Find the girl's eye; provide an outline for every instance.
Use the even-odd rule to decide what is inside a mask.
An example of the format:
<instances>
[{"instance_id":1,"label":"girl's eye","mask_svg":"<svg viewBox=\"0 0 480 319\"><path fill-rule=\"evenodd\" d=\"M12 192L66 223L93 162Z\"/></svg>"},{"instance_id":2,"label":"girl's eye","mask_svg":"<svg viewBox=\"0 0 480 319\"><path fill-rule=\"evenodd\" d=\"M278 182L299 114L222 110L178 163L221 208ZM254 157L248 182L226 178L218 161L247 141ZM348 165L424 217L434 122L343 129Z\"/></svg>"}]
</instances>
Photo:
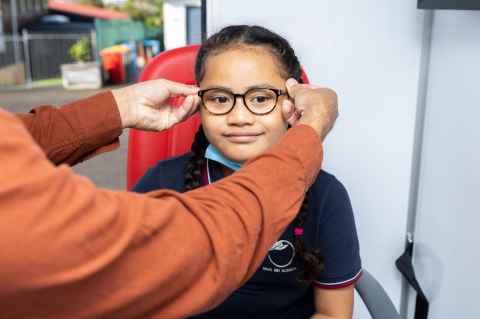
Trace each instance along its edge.
<instances>
[{"instance_id":1,"label":"girl's eye","mask_svg":"<svg viewBox=\"0 0 480 319\"><path fill-rule=\"evenodd\" d=\"M254 97L251 99L251 102L258 104L263 104L269 102L272 98L269 96L263 96L259 95Z\"/></svg>"},{"instance_id":2,"label":"girl's eye","mask_svg":"<svg viewBox=\"0 0 480 319\"><path fill-rule=\"evenodd\" d=\"M210 101L214 103L220 104L227 103L229 100L229 98L225 96L212 96L208 98L208 101Z\"/></svg>"}]
</instances>

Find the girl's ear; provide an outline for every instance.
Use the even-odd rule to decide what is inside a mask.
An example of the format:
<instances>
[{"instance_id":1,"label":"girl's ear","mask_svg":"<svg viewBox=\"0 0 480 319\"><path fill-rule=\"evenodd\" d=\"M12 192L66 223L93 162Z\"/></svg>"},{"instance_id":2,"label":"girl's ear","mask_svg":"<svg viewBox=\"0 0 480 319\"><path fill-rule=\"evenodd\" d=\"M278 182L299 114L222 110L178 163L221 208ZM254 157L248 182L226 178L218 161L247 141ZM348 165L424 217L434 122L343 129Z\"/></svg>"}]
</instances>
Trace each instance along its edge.
<instances>
[{"instance_id":1,"label":"girl's ear","mask_svg":"<svg viewBox=\"0 0 480 319\"><path fill-rule=\"evenodd\" d=\"M298 120L298 115L296 111L295 113L295 107L291 99L287 98L283 100L282 105L282 111L283 119L288 123L288 127L290 127L294 125Z\"/></svg>"}]
</instances>

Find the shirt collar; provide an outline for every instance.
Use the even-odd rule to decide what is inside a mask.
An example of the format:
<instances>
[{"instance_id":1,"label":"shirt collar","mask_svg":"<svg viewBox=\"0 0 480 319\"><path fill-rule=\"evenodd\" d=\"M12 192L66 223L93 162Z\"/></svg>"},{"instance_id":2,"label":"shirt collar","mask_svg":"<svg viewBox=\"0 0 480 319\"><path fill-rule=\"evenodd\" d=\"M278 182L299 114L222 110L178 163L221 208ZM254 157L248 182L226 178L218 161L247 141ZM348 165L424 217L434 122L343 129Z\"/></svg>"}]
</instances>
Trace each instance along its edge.
<instances>
[{"instance_id":1,"label":"shirt collar","mask_svg":"<svg viewBox=\"0 0 480 319\"><path fill-rule=\"evenodd\" d=\"M202 176L203 174L202 183L203 185L207 185L211 183L213 183L225 177L225 175L223 172L222 168L222 164L219 163L214 161L210 161L209 159L206 159L206 163L203 169Z\"/></svg>"}]
</instances>

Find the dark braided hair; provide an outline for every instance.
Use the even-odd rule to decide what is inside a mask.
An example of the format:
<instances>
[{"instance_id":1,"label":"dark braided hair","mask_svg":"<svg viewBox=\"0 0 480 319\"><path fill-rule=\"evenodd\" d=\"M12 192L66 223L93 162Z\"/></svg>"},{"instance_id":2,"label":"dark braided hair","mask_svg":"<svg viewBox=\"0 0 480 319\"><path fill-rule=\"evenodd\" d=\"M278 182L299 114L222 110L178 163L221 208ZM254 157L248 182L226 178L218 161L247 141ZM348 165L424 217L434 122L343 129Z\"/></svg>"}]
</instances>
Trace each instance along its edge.
<instances>
[{"instance_id":1,"label":"dark braided hair","mask_svg":"<svg viewBox=\"0 0 480 319\"><path fill-rule=\"evenodd\" d=\"M207 147L209 143L204 133L202 126L200 126L196 134L193 142L191 148L191 156L185 167L185 183L184 187L185 191L189 191L197 188L201 186L202 178L202 169L206 164L206 160L204 156Z\"/></svg>"},{"instance_id":2,"label":"dark braided hair","mask_svg":"<svg viewBox=\"0 0 480 319\"><path fill-rule=\"evenodd\" d=\"M285 79L292 77L296 79L300 82L301 68L299 61L287 40L265 28L258 26L237 25L233 26L229 26L208 38L202 45L197 56L195 68L195 76L198 83L202 80L205 72L205 62L210 55L218 54L230 48L237 46L260 46L270 51L277 59L282 75ZM298 215L293 222L294 230L294 243L296 254L301 265L298 281L307 285L312 283L323 269L324 265L323 259L318 250L309 250L305 245L303 237L303 227L308 216L308 201L306 197ZM185 170L185 191L191 190L201 186L201 177L202 169L206 163L204 156L207 147L209 143L201 126L196 134L191 149L192 155L187 164Z\"/></svg>"},{"instance_id":3,"label":"dark braided hair","mask_svg":"<svg viewBox=\"0 0 480 319\"><path fill-rule=\"evenodd\" d=\"M198 53L195 66L195 75L197 83L202 80L205 72L205 63L208 57L222 52L227 49L237 46L252 46L256 47L261 46L269 50L278 60L282 74L286 79L292 77L301 83L301 67L293 49L290 45L287 40L265 28L259 26L237 25L233 25L224 28L207 39L201 46Z\"/></svg>"}]
</instances>

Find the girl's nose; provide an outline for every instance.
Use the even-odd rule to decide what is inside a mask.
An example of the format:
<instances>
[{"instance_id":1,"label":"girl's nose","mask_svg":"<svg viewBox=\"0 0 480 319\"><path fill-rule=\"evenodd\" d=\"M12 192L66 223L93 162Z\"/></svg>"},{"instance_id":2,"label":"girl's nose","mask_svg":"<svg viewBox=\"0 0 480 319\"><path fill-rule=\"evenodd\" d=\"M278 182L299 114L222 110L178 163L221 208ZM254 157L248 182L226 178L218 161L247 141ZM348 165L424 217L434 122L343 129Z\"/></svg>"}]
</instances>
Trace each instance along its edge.
<instances>
[{"instance_id":1,"label":"girl's nose","mask_svg":"<svg viewBox=\"0 0 480 319\"><path fill-rule=\"evenodd\" d=\"M254 123L255 119L255 115L251 113L245 105L243 100L241 97L237 97L237 99L234 107L232 111L231 112L227 114L227 123L230 125L238 125L236 126L250 125Z\"/></svg>"}]
</instances>

